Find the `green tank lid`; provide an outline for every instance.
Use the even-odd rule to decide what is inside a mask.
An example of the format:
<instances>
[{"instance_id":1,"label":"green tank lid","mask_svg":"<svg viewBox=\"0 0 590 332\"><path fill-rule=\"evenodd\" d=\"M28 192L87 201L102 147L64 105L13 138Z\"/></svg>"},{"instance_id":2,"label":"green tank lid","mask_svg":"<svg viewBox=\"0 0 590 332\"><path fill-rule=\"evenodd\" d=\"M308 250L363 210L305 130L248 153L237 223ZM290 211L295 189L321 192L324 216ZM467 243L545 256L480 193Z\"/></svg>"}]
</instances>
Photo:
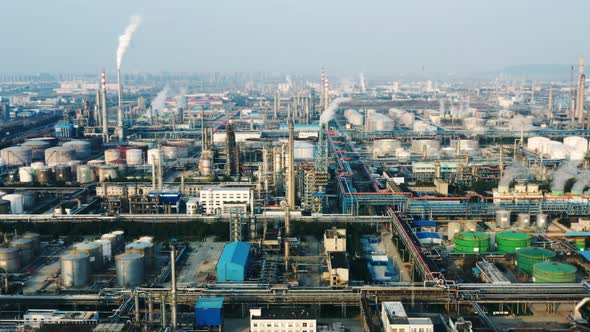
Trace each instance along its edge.
<instances>
[{"instance_id":1,"label":"green tank lid","mask_svg":"<svg viewBox=\"0 0 590 332\"><path fill-rule=\"evenodd\" d=\"M489 235L485 233L481 232L462 232L454 236L455 251L465 253L479 253L488 252L489 248Z\"/></svg>"},{"instance_id":2,"label":"green tank lid","mask_svg":"<svg viewBox=\"0 0 590 332\"><path fill-rule=\"evenodd\" d=\"M576 282L576 278L577 268L574 266L568 264L556 262L542 262L534 265L533 268L533 278L535 283L571 283Z\"/></svg>"},{"instance_id":3,"label":"green tank lid","mask_svg":"<svg viewBox=\"0 0 590 332\"><path fill-rule=\"evenodd\" d=\"M521 248L516 250L516 266L518 271L525 274L530 275L532 272L533 266L538 263L550 261L554 259L556 255L553 251L547 249L534 247L530 247L526 248Z\"/></svg>"},{"instance_id":4,"label":"green tank lid","mask_svg":"<svg viewBox=\"0 0 590 332\"><path fill-rule=\"evenodd\" d=\"M514 253L519 248L529 247L531 243L531 236L527 233L512 231L504 231L496 234L496 245L498 250L504 252L510 253Z\"/></svg>"}]
</instances>

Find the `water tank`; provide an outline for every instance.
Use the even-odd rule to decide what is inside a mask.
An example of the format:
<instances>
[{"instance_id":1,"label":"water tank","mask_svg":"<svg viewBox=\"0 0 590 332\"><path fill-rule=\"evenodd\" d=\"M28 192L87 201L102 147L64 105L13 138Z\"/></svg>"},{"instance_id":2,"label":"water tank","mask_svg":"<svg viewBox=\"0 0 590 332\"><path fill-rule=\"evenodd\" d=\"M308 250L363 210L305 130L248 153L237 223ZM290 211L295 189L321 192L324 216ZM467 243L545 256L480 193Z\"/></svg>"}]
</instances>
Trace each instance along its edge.
<instances>
[{"instance_id":1,"label":"water tank","mask_svg":"<svg viewBox=\"0 0 590 332\"><path fill-rule=\"evenodd\" d=\"M21 146L31 148L32 152L32 159L35 160L43 160L44 158L44 153L45 149L49 148L50 146L48 142L37 140L30 140L21 144Z\"/></svg>"},{"instance_id":2,"label":"water tank","mask_svg":"<svg viewBox=\"0 0 590 332\"><path fill-rule=\"evenodd\" d=\"M568 264L556 262L541 262L533 265L533 281L536 283L575 283L577 278L576 279L577 268L574 266Z\"/></svg>"},{"instance_id":3,"label":"water tank","mask_svg":"<svg viewBox=\"0 0 590 332\"><path fill-rule=\"evenodd\" d=\"M549 223L549 217L548 215L543 213L538 213L536 219L536 227L539 229L543 229L543 230L547 228Z\"/></svg>"},{"instance_id":4,"label":"water tank","mask_svg":"<svg viewBox=\"0 0 590 332\"><path fill-rule=\"evenodd\" d=\"M0 270L4 271L8 273L15 273L19 271L20 265L20 260L18 250L19 249L10 247L8 248L0 248Z\"/></svg>"},{"instance_id":5,"label":"water tank","mask_svg":"<svg viewBox=\"0 0 590 332\"><path fill-rule=\"evenodd\" d=\"M505 229L510 227L510 211L506 210L496 210L495 214L496 220L496 226L499 228Z\"/></svg>"},{"instance_id":6,"label":"water tank","mask_svg":"<svg viewBox=\"0 0 590 332\"><path fill-rule=\"evenodd\" d=\"M528 229L530 226L530 214L526 213L519 213L517 217L517 222L518 228L523 229Z\"/></svg>"},{"instance_id":7,"label":"water tank","mask_svg":"<svg viewBox=\"0 0 590 332\"><path fill-rule=\"evenodd\" d=\"M140 254L144 256L144 265L147 270L151 269L153 261L154 253L153 255L154 247L153 243L144 241L134 241L136 242L129 243L126 247L126 253L133 253Z\"/></svg>"},{"instance_id":8,"label":"water tank","mask_svg":"<svg viewBox=\"0 0 590 332\"><path fill-rule=\"evenodd\" d=\"M118 176L117 167L112 165L103 165L98 168L98 174L99 180L100 182L104 182L109 180L116 179Z\"/></svg>"},{"instance_id":9,"label":"water tank","mask_svg":"<svg viewBox=\"0 0 590 332\"><path fill-rule=\"evenodd\" d=\"M525 233L513 231L504 231L496 234L495 238L497 250L507 253L514 253L517 249L521 248L530 247L531 243L531 236Z\"/></svg>"},{"instance_id":10,"label":"water tank","mask_svg":"<svg viewBox=\"0 0 590 332\"><path fill-rule=\"evenodd\" d=\"M14 214L22 214L24 211L24 199L22 195L20 194L9 194L3 196L2 199L10 201L11 209L11 213Z\"/></svg>"},{"instance_id":11,"label":"water tank","mask_svg":"<svg viewBox=\"0 0 590 332\"><path fill-rule=\"evenodd\" d=\"M33 182L34 178L33 172L33 168L28 166L19 167L18 173L19 175L19 181L22 183L29 183Z\"/></svg>"},{"instance_id":12,"label":"water tank","mask_svg":"<svg viewBox=\"0 0 590 332\"><path fill-rule=\"evenodd\" d=\"M144 256L140 254L134 253L125 253L120 255L117 255L115 259L116 263L116 271L118 283L119 287L126 287L131 288L139 285L143 282L144 276Z\"/></svg>"},{"instance_id":13,"label":"water tank","mask_svg":"<svg viewBox=\"0 0 590 332\"><path fill-rule=\"evenodd\" d=\"M34 256L34 251L32 239L18 238L12 241L11 241L9 245L10 247L18 249L19 253L19 257L21 262L23 266L27 264L32 260Z\"/></svg>"},{"instance_id":14,"label":"water tank","mask_svg":"<svg viewBox=\"0 0 590 332\"><path fill-rule=\"evenodd\" d=\"M53 181L53 173L51 168L47 166L43 166L36 170L35 175L36 181L40 183L41 184L45 184L49 183Z\"/></svg>"},{"instance_id":15,"label":"water tank","mask_svg":"<svg viewBox=\"0 0 590 332\"><path fill-rule=\"evenodd\" d=\"M92 147L90 142L81 140L72 140L74 141L67 142L63 144L63 147L72 148L75 152L75 154L76 158L83 159L88 159L91 155Z\"/></svg>"},{"instance_id":16,"label":"water tank","mask_svg":"<svg viewBox=\"0 0 590 332\"><path fill-rule=\"evenodd\" d=\"M29 165L32 161L32 150L30 147L22 146L13 146L15 147L10 147L0 150L0 157L6 161L8 165L13 166L22 166Z\"/></svg>"},{"instance_id":17,"label":"water tank","mask_svg":"<svg viewBox=\"0 0 590 332\"><path fill-rule=\"evenodd\" d=\"M128 149L126 152L126 161L128 165L142 165L143 163L143 151L140 149Z\"/></svg>"},{"instance_id":18,"label":"water tank","mask_svg":"<svg viewBox=\"0 0 590 332\"><path fill-rule=\"evenodd\" d=\"M90 270L89 258L90 258L88 254L83 252L71 252L64 255L60 258L62 285L67 288L78 288L86 286L88 282L88 278Z\"/></svg>"},{"instance_id":19,"label":"water tank","mask_svg":"<svg viewBox=\"0 0 590 332\"><path fill-rule=\"evenodd\" d=\"M85 253L89 255L89 261L91 270L96 272L101 270L103 265L103 255L101 249L101 245L93 242L81 242L83 243L78 243L74 245L75 251L77 252L81 252Z\"/></svg>"},{"instance_id":20,"label":"water tank","mask_svg":"<svg viewBox=\"0 0 590 332\"><path fill-rule=\"evenodd\" d=\"M77 167L76 177L78 183L83 184L91 183L95 181L94 171L93 170L90 166L85 165L81 165Z\"/></svg>"},{"instance_id":21,"label":"water tank","mask_svg":"<svg viewBox=\"0 0 590 332\"><path fill-rule=\"evenodd\" d=\"M447 237L449 241L453 240L455 235L461 232L462 228L461 223L457 222L449 222L448 225L447 233Z\"/></svg>"},{"instance_id":22,"label":"water tank","mask_svg":"<svg viewBox=\"0 0 590 332\"><path fill-rule=\"evenodd\" d=\"M528 275L532 274L533 266L538 263L543 262L551 261L555 258L556 254L552 251L544 248L528 247L529 248L521 248L516 251L516 263L517 271Z\"/></svg>"},{"instance_id":23,"label":"water tank","mask_svg":"<svg viewBox=\"0 0 590 332\"><path fill-rule=\"evenodd\" d=\"M106 149L104 153L106 163L109 164L113 161L121 159L121 154L119 149Z\"/></svg>"},{"instance_id":24,"label":"water tank","mask_svg":"<svg viewBox=\"0 0 590 332\"><path fill-rule=\"evenodd\" d=\"M40 234L32 232L27 232L22 235L22 238L26 239L30 239L32 241L33 251L34 254L39 254L41 250L40 244L41 244L40 238Z\"/></svg>"},{"instance_id":25,"label":"water tank","mask_svg":"<svg viewBox=\"0 0 590 332\"><path fill-rule=\"evenodd\" d=\"M93 241L101 246L101 250L103 257L103 262L108 262L112 260L112 256L111 241L107 239L101 239L103 238Z\"/></svg>"},{"instance_id":26,"label":"water tank","mask_svg":"<svg viewBox=\"0 0 590 332\"><path fill-rule=\"evenodd\" d=\"M455 245L454 251L462 253L486 253L489 249L489 245L490 237L486 233L478 232L462 232L455 235L453 240Z\"/></svg>"},{"instance_id":27,"label":"water tank","mask_svg":"<svg viewBox=\"0 0 590 332\"><path fill-rule=\"evenodd\" d=\"M10 214L10 209L11 204L10 201L2 199L0 199L0 214Z\"/></svg>"},{"instance_id":28,"label":"water tank","mask_svg":"<svg viewBox=\"0 0 590 332\"><path fill-rule=\"evenodd\" d=\"M381 139L377 140L374 140L373 145L373 157L390 156L395 156L397 149L401 148L401 144L399 140L395 139Z\"/></svg>"},{"instance_id":29,"label":"water tank","mask_svg":"<svg viewBox=\"0 0 590 332\"><path fill-rule=\"evenodd\" d=\"M45 150L45 162L47 166L52 167L58 165L67 165L70 161L75 159L75 150L71 148L65 147L53 147Z\"/></svg>"},{"instance_id":30,"label":"water tank","mask_svg":"<svg viewBox=\"0 0 590 332\"><path fill-rule=\"evenodd\" d=\"M64 182L69 183L73 181L73 178L71 166L65 165L56 165L54 168L55 180L59 182Z\"/></svg>"}]
</instances>

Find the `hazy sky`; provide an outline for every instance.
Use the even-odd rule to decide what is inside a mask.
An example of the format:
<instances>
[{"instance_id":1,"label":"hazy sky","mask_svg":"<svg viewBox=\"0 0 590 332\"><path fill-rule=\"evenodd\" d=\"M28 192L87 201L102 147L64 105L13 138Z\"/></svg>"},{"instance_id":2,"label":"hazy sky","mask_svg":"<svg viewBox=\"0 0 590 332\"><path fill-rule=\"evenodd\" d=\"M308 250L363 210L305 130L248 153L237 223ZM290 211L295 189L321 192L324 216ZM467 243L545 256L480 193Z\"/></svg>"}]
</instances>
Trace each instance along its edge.
<instances>
[{"instance_id":1,"label":"hazy sky","mask_svg":"<svg viewBox=\"0 0 590 332\"><path fill-rule=\"evenodd\" d=\"M124 29L131 14L141 14L143 21L122 64L126 72L197 71L214 72L255 71L316 73L323 64L335 73L354 73L364 70L368 73L417 73L424 66L426 72L475 72L495 70L509 65L528 64L574 64L580 54L590 56L589 22L590 1L586 0L465 0L461 1L424 0L128 0L7 0L2 3L0 19L0 72L96 72L103 66L113 71L118 36Z\"/></svg>"}]
</instances>

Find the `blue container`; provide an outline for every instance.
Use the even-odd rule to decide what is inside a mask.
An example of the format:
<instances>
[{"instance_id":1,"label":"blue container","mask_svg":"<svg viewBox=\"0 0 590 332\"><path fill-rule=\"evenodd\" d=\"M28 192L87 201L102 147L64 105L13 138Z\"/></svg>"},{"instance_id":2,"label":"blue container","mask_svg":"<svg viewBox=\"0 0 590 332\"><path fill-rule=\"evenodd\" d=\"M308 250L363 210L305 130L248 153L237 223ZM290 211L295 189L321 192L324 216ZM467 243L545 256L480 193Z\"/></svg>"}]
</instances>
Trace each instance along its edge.
<instances>
[{"instance_id":1,"label":"blue container","mask_svg":"<svg viewBox=\"0 0 590 332\"><path fill-rule=\"evenodd\" d=\"M204 298L199 298L195 304L195 326L221 326L223 319L222 311L224 298L221 297L217 298L210 298L202 297Z\"/></svg>"},{"instance_id":2,"label":"blue container","mask_svg":"<svg viewBox=\"0 0 590 332\"><path fill-rule=\"evenodd\" d=\"M219 258L216 269L217 273L217 282L243 282L246 275L249 258L250 244L243 242L235 241L237 242L228 243L224 248Z\"/></svg>"}]
</instances>

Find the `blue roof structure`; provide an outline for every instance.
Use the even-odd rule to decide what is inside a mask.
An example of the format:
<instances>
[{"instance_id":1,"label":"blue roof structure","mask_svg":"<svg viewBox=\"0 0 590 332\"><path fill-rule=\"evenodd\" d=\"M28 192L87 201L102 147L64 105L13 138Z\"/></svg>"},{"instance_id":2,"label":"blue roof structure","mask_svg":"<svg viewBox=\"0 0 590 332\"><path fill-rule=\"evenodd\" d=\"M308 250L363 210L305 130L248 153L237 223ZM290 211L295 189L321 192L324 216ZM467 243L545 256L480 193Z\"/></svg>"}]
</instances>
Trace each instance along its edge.
<instances>
[{"instance_id":1,"label":"blue roof structure","mask_svg":"<svg viewBox=\"0 0 590 332\"><path fill-rule=\"evenodd\" d=\"M201 297L203 298L199 298L195 304L195 308L198 309L222 309L223 307L224 298L222 297Z\"/></svg>"},{"instance_id":2,"label":"blue roof structure","mask_svg":"<svg viewBox=\"0 0 590 332\"><path fill-rule=\"evenodd\" d=\"M441 238L440 234L433 232L416 232L416 237L419 239L433 238L437 239L441 239Z\"/></svg>"},{"instance_id":3,"label":"blue roof structure","mask_svg":"<svg viewBox=\"0 0 590 332\"><path fill-rule=\"evenodd\" d=\"M565 235L567 237L590 237L590 232L578 232L572 231L570 232L566 232Z\"/></svg>"},{"instance_id":4,"label":"blue roof structure","mask_svg":"<svg viewBox=\"0 0 590 332\"><path fill-rule=\"evenodd\" d=\"M244 281L246 273L248 261L249 260L250 244L237 241L226 244L219 258L217 265L217 282L240 282Z\"/></svg>"},{"instance_id":5,"label":"blue roof structure","mask_svg":"<svg viewBox=\"0 0 590 332\"><path fill-rule=\"evenodd\" d=\"M430 220L420 220L416 221L413 221L412 224L413 227L434 227L438 224L434 221Z\"/></svg>"}]
</instances>

